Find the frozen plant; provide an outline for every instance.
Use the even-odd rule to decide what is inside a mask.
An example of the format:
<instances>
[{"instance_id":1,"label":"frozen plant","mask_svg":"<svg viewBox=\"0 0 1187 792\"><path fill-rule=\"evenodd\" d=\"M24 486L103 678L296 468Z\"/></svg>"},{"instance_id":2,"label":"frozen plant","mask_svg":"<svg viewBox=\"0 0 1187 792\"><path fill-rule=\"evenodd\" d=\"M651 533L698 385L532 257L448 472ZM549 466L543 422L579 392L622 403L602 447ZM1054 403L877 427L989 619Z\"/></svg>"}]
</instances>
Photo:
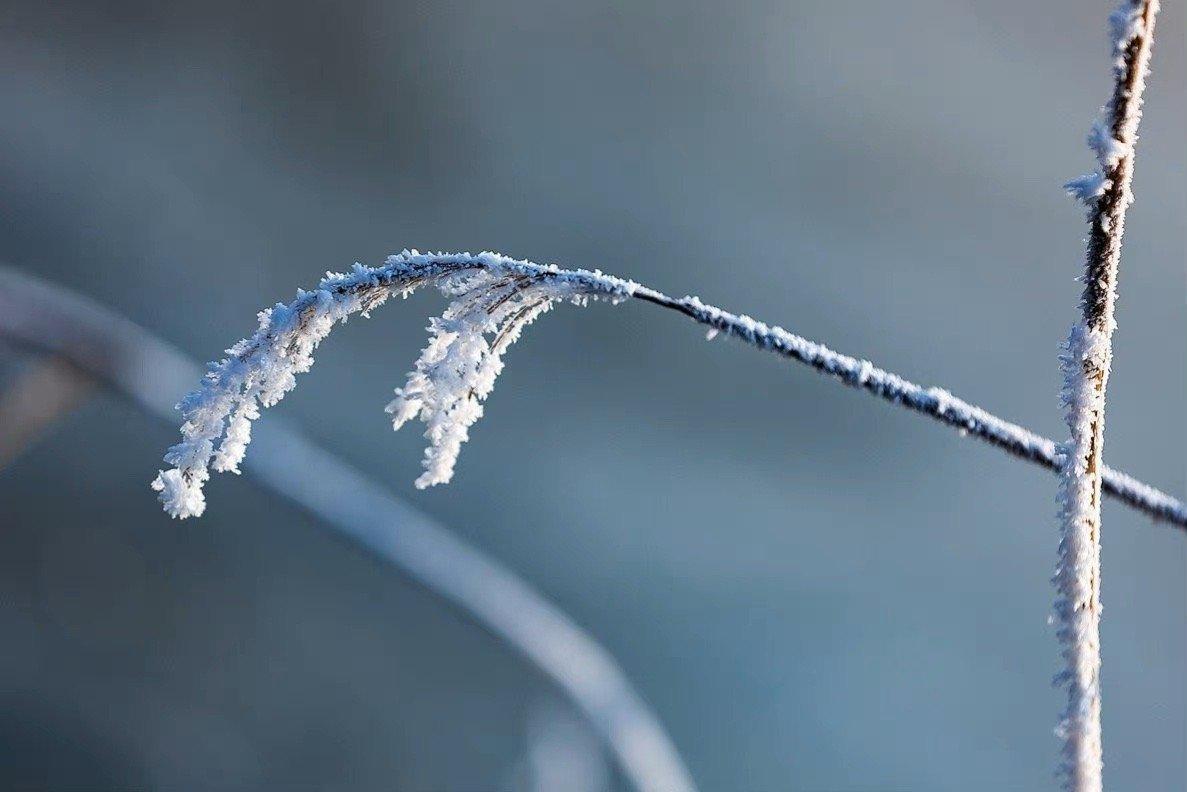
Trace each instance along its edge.
<instances>
[{"instance_id":1,"label":"frozen plant","mask_svg":"<svg viewBox=\"0 0 1187 792\"><path fill-rule=\"evenodd\" d=\"M262 312L257 333L228 350L228 358L212 365L201 387L181 401L183 441L170 449L165 459L176 467L160 473L153 484L170 514L178 517L197 516L204 510L203 486L211 469L236 471L250 437L250 426L262 406L272 406L295 385L295 375L310 369L313 350L335 323L358 311L365 315L395 293L405 295L427 283L435 283L453 300L444 315L430 324L431 341L388 409L397 428L416 416L427 424L426 472L417 480L420 487L448 481L460 450L502 365L501 355L527 324L559 299L581 304L592 298L616 303L628 298L675 311L708 328L708 338L721 334L805 365L840 382L917 413L1049 470L1057 470L1056 443L988 412L940 388L922 386L858 358L851 357L777 327L706 304L695 297L674 298L640 284L596 272L543 266L494 254L425 254L406 250L375 269L356 265L349 275L329 274L314 292L299 292L294 302ZM1159 520L1187 528L1187 507L1180 501L1121 472L1103 468L1103 491Z\"/></svg>"},{"instance_id":2,"label":"frozen plant","mask_svg":"<svg viewBox=\"0 0 1187 792\"><path fill-rule=\"evenodd\" d=\"M1099 792L1103 785L1100 685L1100 500L1107 493L1155 517L1187 528L1187 510L1181 502L1103 464L1104 399L1111 364L1117 277L1126 212L1131 200L1132 165L1159 0L1126 0L1111 17L1114 85L1112 95L1087 139L1097 158L1098 170L1069 182L1065 188L1087 206L1090 226L1080 320L1073 328L1061 359L1064 378L1062 401L1071 437L1061 445L988 413L940 388L925 388L863 360L847 356L779 328L705 304L694 297L675 299L655 290L599 272L561 270L492 254L423 254L407 250L376 269L357 265L349 275L328 274L317 289L261 313L258 332L227 350L228 357L211 367L201 388L182 400L183 438L164 457L172 466L152 482L168 512L175 517L199 516L205 508L203 488L211 470L237 472L261 407L275 405L295 384L296 375L311 368L313 351L335 323L378 307L393 294L405 295L430 282L452 300L447 309L430 323L430 341L388 408L397 429L415 417L425 424L428 444L418 488L450 481L460 451L503 365L502 356L526 326L560 300L582 304L593 298L620 302L630 297L681 313L708 328L708 339L720 333L803 364L840 381L921 414L1060 474L1060 538L1054 614L1066 666L1056 679L1067 686L1067 705L1057 730L1063 744L1060 771L1068 792Z\"/></svg>"},{"instance_id":3,"label":"frozen plant","mask_svg":"<svg viewBox=\"0 0 1187 792\"><path fill-rule=\"evenodd\" d=\"M356 264L349 274L328 273L314 291L299 290L295 300L260 312L257 333L231 347L222 361L210 365L201 387L181 401L183 440L169 449L164 460L175 467L160 472L152 484L169 514L182 518L201 515L206 507L203 489L211 470L238 473L260 408L273 406L295 387L297 375L310 370L316 348L334 326L358 312L366 316L395 293L405 297L424 284L434 284L453 301L441 317L431 320L431 340L389 408L396 429L415 416L426 424L425 472L416 482L419 488L449 481L460 448L502 368L502 355L527 325L559 300L583 305L590 299L620 301L631 295L635 284L596 272L559 270L493 254L426 254L406 250L375 269Z\"/></svg>"}]
</instances>

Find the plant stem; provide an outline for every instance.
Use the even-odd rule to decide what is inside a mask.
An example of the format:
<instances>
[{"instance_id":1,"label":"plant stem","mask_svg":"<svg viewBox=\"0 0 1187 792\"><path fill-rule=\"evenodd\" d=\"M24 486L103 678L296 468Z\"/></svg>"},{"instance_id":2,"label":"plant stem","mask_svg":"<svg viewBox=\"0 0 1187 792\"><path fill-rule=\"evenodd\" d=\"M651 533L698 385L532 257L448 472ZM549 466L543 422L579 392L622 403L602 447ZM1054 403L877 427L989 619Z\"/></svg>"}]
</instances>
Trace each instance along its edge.
<instances>
[{"instance_id":1,"label":"plant stem","mask_svg":"<svg viewBox=\"0 0 1187 792\"><path fill-rule=\"evenodd\" d=\"M1159 0L1128 0L1113 16L1115 86L1104 116L1089 137L1100 161L1101 172L1069 186L1088 203L1090 227L1080 321L1073 327L1062 362L1065 375L1063 398L1071 438L1061 449L1061 536L1058 566L1053 580L1058 592L1055 613L1066 666L1057 679L1067 685L1067 706L1057 732L1063 741L1061 775L1068 792L1100 792L1103 786L1100 672L1101 509L1105 396L1111 362L1116 286L1126 211L1132 200L1133 155Z\"/></svg>"}]
</instances>

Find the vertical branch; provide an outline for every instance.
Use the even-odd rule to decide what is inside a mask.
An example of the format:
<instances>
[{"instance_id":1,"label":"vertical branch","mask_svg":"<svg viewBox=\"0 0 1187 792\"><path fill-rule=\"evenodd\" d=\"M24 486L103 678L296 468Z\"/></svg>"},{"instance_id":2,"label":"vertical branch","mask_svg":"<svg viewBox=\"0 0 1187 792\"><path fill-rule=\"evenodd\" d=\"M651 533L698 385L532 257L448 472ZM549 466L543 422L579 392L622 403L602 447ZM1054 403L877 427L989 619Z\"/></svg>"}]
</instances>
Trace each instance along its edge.
<instances>
[{"instance_id":1,"label":"vertical branch","mask_svg":"<svg viewBox=\"0 0 1187 792\"><path fill-rule=\"evenodd\" d=\"M1101 170L1071 182L1066 188L1087 204L1090 226L1080 320L1072 329L1061 363L1065 376L1062 396L1071 437L1061 448L1060 540L1058 564L1054 580L1058 593L1054 612L1066 667L1056 679L1067 686L1067 706L1057 732L1063 742L1061 774L1069 792L1099 792L1102 788L1102 767L1100 672L1100 513L1105 395L1111 361L1116 285L1126 210L1132 201L1131 184L1134 150L1159 0L1126 0L1111 17L1115 83L1112 97L1088 138L1096 153Z\"/></svg>"}]
</instances>

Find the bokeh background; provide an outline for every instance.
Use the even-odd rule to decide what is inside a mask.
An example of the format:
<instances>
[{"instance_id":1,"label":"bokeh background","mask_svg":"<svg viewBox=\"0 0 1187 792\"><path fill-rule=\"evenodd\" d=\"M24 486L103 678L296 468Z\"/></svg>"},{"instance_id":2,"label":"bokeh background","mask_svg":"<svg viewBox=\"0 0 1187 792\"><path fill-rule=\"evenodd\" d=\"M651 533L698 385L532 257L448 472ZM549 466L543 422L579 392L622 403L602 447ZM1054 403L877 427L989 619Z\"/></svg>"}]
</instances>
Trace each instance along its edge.
<instances>
[{"instance_id":1,"label":"bokeh background","mask_svg":"<svg viewBox=\"0 0 1187 792\"><path fill-rule=\"evenodd\" d=\"M0 1L0 260L95 297L205 361L254 328L254 312L335 270L403 248L500 251L534 260L603 269L765 319L958 394L1048 435L1061 436L1056 350L1075 316L1085 223L1059 184L1093 167L1082 138L1109 88L1105 1L724 2L69 2ZM424 294L336 332L278 414L524 576L608 646L659 714L703 790L1039 790L1054 786L1057 647L1047 620L1056 543L1054 477L888 406L640 305L556 310L518 344L450 487L414 491L422 441L415 429L393 434L381 409L414 359L440 298ZM531 788L540 730L590 743L547 680L471 622L243 477L216 477L206 518L171 523L146 487L177 431L106 395L78 409L0 474L0 786L37 788L494 790ZM1106 450L1111 463L1177 493L1184 493L1186 92L1182 4L1170 2L1160 23L1123 269ZM1115 789L1181 790L1187 782L1187 539L1111 503L1105 507L1105 778ZM620 788L621 775L592 761L568 788ZM30 362L6 347L0 372L10 381Z\"/></svg>"}]
</instances>

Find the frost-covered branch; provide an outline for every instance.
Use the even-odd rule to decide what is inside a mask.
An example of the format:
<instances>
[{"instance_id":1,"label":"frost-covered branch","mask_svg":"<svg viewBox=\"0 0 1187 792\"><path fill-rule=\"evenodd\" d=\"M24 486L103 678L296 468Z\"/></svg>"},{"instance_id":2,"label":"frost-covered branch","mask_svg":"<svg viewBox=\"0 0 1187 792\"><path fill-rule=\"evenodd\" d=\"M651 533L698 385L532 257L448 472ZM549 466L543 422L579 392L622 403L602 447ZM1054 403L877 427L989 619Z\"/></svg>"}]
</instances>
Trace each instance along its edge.
<instances>
[{"instance_id":1,"label":"frost-covered branch","mask_svg":"<svg viewBox=\"0 0 1187 792\"><path fill-rule=\"evenodd\" d=\"M481 413L480 403L500 369L502 353L530 318L559 299L580 302L594 297L614 302L632 298L676 311L717 332L805 364L844 383L931 418L1047 469L1056 470L1056 443L995 416L939 388L925 388L857 358L844 355L779 328L705 304L695 297L673 298L651 288L598 272L563 270L492 254L423 254L406 250L375 269L357 265L349 275L328 275L314 292L299 292L295 301L261 313L257 334L231 348L228 358L211 366L201 388L183 399L183 442L170 449L167 460L178 467L162 473L156 482L167 508L178 517L199 515L204 507L203 486L213 459L220 469L232 469L242 457L258 405L274 405L295 383L295 375L310 368L312 351L337 320L375 308L393 294L405 294L426 283L436 283L455 299L444 316L430 325L434 336L390 408L398 425L416 416L427 423L426 473L418 481L426 485L446 480L467 429ZM1104 468L1104 491L1156 519L1187 528L1187 505L1123 473Z\"/></svg>"},{"instance_id":2,"label":"frost-covered branch","mask_svg":"<svg viewBox=\"0 0 1187 792\"><path fill-rule=\"evenodd\" d=\"M482 415L482 405L502 368L502 355L528 324L558 300L583 304L590 299L621 300L631 295L636 285L597 272L565 271L491 254L424 254L406 250L375 269L356 264L350 274L329 273L313 292L299 291L295 301L260 312L258 332L227 350L228 358L211 365L201 388L187 395L178 407L183 413L182 441L170 448L164 459L176 467L163 472L152 482L169 514L181 518L200 515L205 507L203 487L210 470L236 472L250 441L251 422L296 386L295 376L312 367L314 350L337 322L345 322L352 313L367 315L394 294L406 296L424 284L433 284L453 300L441 317L432 319L430 340L404 386L387 408L397 429L415 417L426 424L425 472L415 483L421 488L448 481L470 426Z\"/></svg>"},{"instance_id":3,"label":"frost-covered branch","mask_svg":"<svg viewBox=\"0 0 1187 792\"><path fill-rule=\"evenodd\" d=\"M1132 200L1131 184L1135 146L1159 0L1128 0L1110 17L1115 85L1111 98L1087 139L1098 159L1099 171L1067 184L1068 191L1087 204L1090 227L1081 307L1083 316L1072 329L1061 363L1065 379L1061 396L1071 437L1059 447L1061 536L1058 563L1053 581L1058 593L1054 611L1066 666L1056 680L1067 686L1067 705L1057 731L1063 743L1061 772L1065 789L1071 792L1099 792L1103 785L1100 673L1101 508L1105 395L1111 362L1117 278L1126 211Z\"/></svg>"}]
</instances>

